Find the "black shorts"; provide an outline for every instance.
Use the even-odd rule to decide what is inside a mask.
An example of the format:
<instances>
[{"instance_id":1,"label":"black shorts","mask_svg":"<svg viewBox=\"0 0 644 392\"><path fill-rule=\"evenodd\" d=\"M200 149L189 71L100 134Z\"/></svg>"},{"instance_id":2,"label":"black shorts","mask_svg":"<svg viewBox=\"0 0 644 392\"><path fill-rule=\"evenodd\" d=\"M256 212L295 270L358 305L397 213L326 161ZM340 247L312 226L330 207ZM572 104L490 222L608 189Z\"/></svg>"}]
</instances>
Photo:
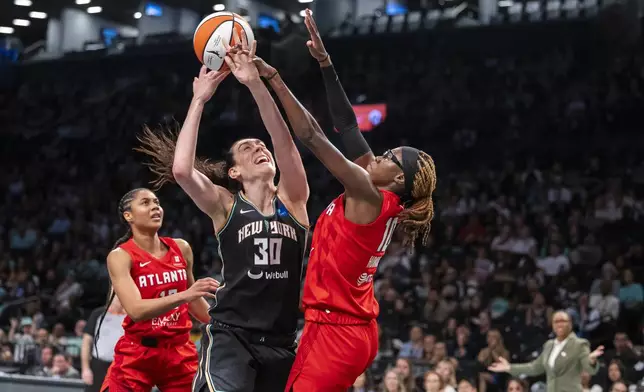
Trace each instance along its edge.
<instances>
[{"instance_id":1,"label":"black shorts","mask_svg":"<svg viewBox=\"0 0 644 392\"><path fill-rule=\"evenodd\" d=\"M251 333L245 330L211 322L202 328L203 332L202 336L198 370L193 383L193 392L215 392L219 391L234 392L284 392L288 378L295 356L295 335L287 336L266 336L255 333Z\"/></svg>"}]
</instances>

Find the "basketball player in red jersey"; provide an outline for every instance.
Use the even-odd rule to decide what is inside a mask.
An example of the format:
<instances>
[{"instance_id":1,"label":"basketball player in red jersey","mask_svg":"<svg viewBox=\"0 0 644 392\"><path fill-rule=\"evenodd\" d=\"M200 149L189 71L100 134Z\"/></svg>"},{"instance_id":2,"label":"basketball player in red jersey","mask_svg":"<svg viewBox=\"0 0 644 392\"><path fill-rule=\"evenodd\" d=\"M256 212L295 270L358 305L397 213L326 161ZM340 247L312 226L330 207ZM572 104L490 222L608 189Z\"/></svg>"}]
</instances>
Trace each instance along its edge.
<instances>
[{"instance_id":1,"label":"basketball player in red jersey","mask_svg":"<svg viewBox=\"0 0 644 392\"><path fill-rule=\"evenodd\" d=\"M355 115L333 69L310 12L306 13L305 22L311 35L308 45L311 53L320 63L324 76L329 103L335 126L343 139L348 159L330 143L313 117L305 110L288 89L275 70L260 59L255 60L261 75L266 76L286 111L299 109L299 115L289 119L296 135L343 185L346 190L326 208L316 223L304 287L303 302L306 322L286 391L305 392L321 392L346 391L375 358L378 347L378 333L376 319L379 313L379 306L374 296L372 278L396 229L402 233L404 245L413 246L418 237L426 240L433 214L432 194L436 186L436 176L434 162L428 154L411 147L397 147L376 158L358 129Z\"/></svg>"},{"instance_id":2,"label":"basketball player in red jersey","mask_svg":"<svg viewBox=\"0 0 644 392\"><path fill-rule=\"evenodd\" d=\"M202 297L213 297L219 285L215 279L207 278L195 282L192 271L193 257L191 247L185 240L157 236L163 220L163 211L155 194L148 189L138 188L125 194L119 204L119 212L129 227L128 231L117 243L106 259L112 285L127 314L123 324L124 334L115 347L114 360L109 369L101 390L113 392L149 392L155 385L163 392L179 392L190 391L193 378L198 366L195 345L189 340L189 332L192 324L188 312L192 313L198 320L205 322L209 321L207 301Z\"/></svg>"}]
</instances>

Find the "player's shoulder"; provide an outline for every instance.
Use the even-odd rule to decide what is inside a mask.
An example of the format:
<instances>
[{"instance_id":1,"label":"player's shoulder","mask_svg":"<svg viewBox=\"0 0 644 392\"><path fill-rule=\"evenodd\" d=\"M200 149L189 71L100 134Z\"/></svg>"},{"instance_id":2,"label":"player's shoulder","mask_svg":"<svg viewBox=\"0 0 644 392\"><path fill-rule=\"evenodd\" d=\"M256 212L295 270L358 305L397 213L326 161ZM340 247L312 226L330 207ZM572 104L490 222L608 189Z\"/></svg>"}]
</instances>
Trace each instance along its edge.
<instances>
[{"instance_id":1,"label":"player's shoulder","mask_svg":"<svg viewBox=\"0 0 644 392\"><path fill-rule=\"evenodd\" d=\"M181 238L170 238L177 246L181 251L183 255L186 255L192 252L192 250L190 244L185 240Z\"/></svg>"},{"instance_id":2,"label":"player's shoulder","mask_svg":"<svg viewBox=\"0 0 644 392\"><path fill-rule=\"evenodd\" d=\"M382 205L381 214L387 214L396 213L396 214L404 209L401 200L400 196L393 192L386 190L381 189L380 192L383 198Z\"/></svg>"},{"instance_id":3,"label":"player's shoulder","mask_svg":"<svg viewBox=\"0 0 644 392\"><path fill-rule=\"evenodd\" d=\"M128 262L128 263L132 261L132 258L129 252L128 252L124 249L120 247L118 247L109 252L107 259L108 263L115 263Z\"/></svg>"}]
</instances>

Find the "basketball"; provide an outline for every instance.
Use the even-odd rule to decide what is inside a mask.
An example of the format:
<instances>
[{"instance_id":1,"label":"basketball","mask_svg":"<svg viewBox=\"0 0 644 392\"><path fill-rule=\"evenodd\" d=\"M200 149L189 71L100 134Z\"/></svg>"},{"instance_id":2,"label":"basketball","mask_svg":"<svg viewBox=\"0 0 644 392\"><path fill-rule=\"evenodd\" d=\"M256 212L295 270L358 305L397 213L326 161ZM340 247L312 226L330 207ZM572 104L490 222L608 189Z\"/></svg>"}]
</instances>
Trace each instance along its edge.
<instances>
[{"instance_id":1,"label":"basketball","mask_svg":"<svg viewBox=\"0 0 644 392\"><path fill-rule=\"evenodd\" d=\"M243 17L237 14L230 12L216 12L204 18L197 27L193 39L193 44L195 52L199 61L211 70L217 71L227 68L224 59L226 52L223 42L234 45L233 25L240 37L244 37L244 35L250 44L254 39L254 34L251 27Z\"/></svg>"}]
</instances>

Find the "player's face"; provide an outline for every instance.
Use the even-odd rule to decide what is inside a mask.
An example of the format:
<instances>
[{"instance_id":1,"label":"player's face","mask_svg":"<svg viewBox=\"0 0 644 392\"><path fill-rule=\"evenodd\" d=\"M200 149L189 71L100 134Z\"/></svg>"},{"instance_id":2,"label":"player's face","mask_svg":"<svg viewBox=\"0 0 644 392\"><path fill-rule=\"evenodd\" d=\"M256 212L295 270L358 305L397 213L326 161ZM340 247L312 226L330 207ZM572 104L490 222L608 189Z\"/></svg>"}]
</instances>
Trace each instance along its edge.
<instances>
[{"instance_id":1,"label":"player's face","mask_svg":"<svg viewBox=\"0 0 644 392\"><path fill-rule=\"evenodd\" d=\"M124 214L126 221L140 228L149 229L154 229L158 230L162 224L164 213L162 208L161 208L159 200L154 193L148 190L140 190L137 194L133 201L132 200L130 211L128 211Z\"/></svg>"},{"instance_id":2,"label":"player's face","mask_svg":"<svg viewBox=\"0 0 644 392\"><path fill-rule=\"evenodd\" d=\"M373 183L378 187L390 186L394 181L404 187L404 177L402 167L402 153L400 147L392 150L388 150L380 156L378 156L368 165L366 169L370 176Z\"/></svg>"},{"instance_id":3,"label":"player's face","mask_svg":"<svg viewBox=\"0 0 644 392\"><path fill-rule=\"evenodd\" d=\"M228 174L232 178L242 182L247 181L251 181L259 179L271 179L275 176L276 170L275 163L272 154L261 140L255 139L242 139L234 144L231 148L235 165L230 169Z\"/></svg>"}]
</instances>

